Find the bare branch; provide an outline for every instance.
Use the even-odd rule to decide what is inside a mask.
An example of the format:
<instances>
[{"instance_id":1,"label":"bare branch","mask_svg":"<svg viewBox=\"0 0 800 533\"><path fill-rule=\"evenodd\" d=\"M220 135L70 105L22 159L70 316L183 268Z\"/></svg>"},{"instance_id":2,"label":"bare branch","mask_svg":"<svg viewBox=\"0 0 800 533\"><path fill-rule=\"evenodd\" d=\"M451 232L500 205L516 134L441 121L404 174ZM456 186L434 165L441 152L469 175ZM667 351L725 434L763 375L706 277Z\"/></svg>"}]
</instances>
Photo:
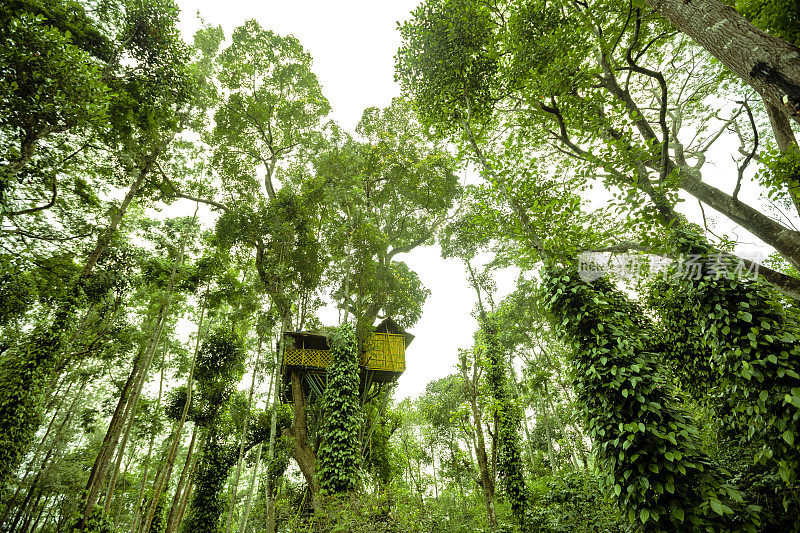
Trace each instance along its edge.
<instances>
[{"instance_id":1,"label":"bare branch","mask_svg":"<svg viewBox=\"0 0 800 533\"><path fill-rule=\"evenodd\" d=\"M735 200L738 201L737 197L740 190L744 172L748 165L755 155L758 147L759 141L758 133L752 111L746 99L741 103L746 111L750 122L753 133L753 148L742 163L743 164L737 166L737 170L738 174L736 186L731 197Z\"/></svg>"}]
</instances>

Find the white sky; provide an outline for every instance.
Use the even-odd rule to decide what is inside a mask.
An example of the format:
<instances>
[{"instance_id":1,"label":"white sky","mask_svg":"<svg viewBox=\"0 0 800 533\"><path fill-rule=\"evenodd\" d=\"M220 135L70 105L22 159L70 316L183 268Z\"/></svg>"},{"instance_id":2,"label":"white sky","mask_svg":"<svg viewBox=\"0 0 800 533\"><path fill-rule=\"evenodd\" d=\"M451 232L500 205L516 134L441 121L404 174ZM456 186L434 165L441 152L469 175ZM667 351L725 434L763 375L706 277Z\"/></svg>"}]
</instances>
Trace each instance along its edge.
<instances>
[{"instance_id":1,"label":"white sky","mask_svg":"<svg viewBox=\"0 0 800 533\"><path fill-rule=\"evenodd\" d=\"M386 107L401 91L394 81L394 56L400 44L397 22L407 19L419 0L402 0L390 2L363 1L327 2L312 0L296 0L292 2L267 2L180 0L183 37L188 41L200 25L196 12L209 24L222 26L227 36L247 19L254 18L264 27L282 35L293 34L313 57L313 71L318 76L324 92L333 109L331 117L352 133L365 108L373 106ZM398 401L408 396L416 397L429 381L451 374L457 361L457 349L472 345L472 335L477 326L470 314L475 302L474 292L469 288L462 265L456 260L443 260L436 246L422 248L398 258L408 263L431 291L421 319L411 330L416 337L406 354L407 371L400 377L395 397ZM513 276L509 275L499 281L501 292L506 293L513 289ZM320 318L331 325L336 323L336 313L326 313Z\"/></svg>"}]
</instances>

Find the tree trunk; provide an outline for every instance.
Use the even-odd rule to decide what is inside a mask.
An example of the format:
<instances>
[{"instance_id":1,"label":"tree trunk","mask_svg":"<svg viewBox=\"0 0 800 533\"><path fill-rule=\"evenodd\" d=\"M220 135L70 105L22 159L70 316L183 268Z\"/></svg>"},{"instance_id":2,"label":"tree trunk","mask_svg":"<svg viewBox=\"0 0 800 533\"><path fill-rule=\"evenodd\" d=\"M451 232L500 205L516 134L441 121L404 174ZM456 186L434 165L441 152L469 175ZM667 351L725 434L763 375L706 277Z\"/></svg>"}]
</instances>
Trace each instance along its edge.
<instances>
[{"instance_id":1,"label":"tree trunk","mask_svg":"<svg viewBox=\"0 0 800 533\"><path fill-rule=\"evenodd\" d=\"M145 490L149 473L153 450L155 442L156 432L152 431L148 445L148 451L144 461L143 471L138 494L134 508L134 516L131 531L137 531L142 512L146 501L145 494ZM152 421L153 425L152 430L155 426L161 407L161 401L163 392L164 378L166 363L166 354L167 348L165 345L161 361L161 369L159 385L159 390L155 409ZM163 467L164 463L162 460L156 475L158 475ZM110 498L107 498L106 506L110 507ZM113 490L109 490L109 495L113 494ZM109 487L113 488L114 483Z\"/></svg>"},{"instance_id":2,"label":"tree trunk","mask_svg":"<svg viewBox=\"0 0 800 533\"><path fill-rule=\"evenodd\" d=\"M316 463L316 455L313 449L308 443L307 411L308 403L302 387L302 377L298 370L291 370L291 386L293 402L293 424L287 431L292 444L292 453L312 493L312 497L316 497L319 487L315 471Z\"/></svg>"},{"instance_id":3,"label":"tree trunk","mask_svg":"<svg viewBox=\"0 0 800 533\"><path fill-rule=\"evenodd\" d=\"M112 449L116 449L116 445L123 427L123 416L130 398L131 391L134 387L136 379L140 372L140 368L144 363L146 347L142 345L134 360L133 367L123 388L102 444L94 463L87 482L84 506L85 511L84 520L95 504L99 496L99 492L106 474L111 459Z\"/></svg>"},{"instance_id":4,"label":"tree trunk","mask_svg":"<svg viewBox=\"0 0 800 533\"><path fill-rule=\"evenodd\" d=\"M245 533L246 527L250 512L258 474L263 447L263 442L258 445L254 464L249 483L247 497L244 510L241 517L237 533ZM272 531L274 531L274 516L273 519L273 527Z\"/></svg>"},{"instance_id":5,"label":"tree trunk","mask_svg":"<svg viewBox=\"0 0 800 533\"><path fill-rule=\"evenodd\" d=\"M231 501L228 515L226 521L225 532L230 533L233 521L233 517L238 490L238 486L241 474L247 428L249 424L253 398L256 381L257 370L260 360L262 345L262 340L259 335L256 358L253 368L252 374L251 385L248 396L247 411L241 433L239 436L239 448L236 472L233 481L231 495Z\"/></svg>"},{"instance_id":6,"label":"tree trunk","mask_svg":"<svg viewBox=\"0 0 800 533\"><path fill-rule=\"evenodd\" d=\"M181 500L184 490L185 482L191 483L189 476L192 465L193 453L196 440L197 430L197 426L194 426L187 453L187 455L175 493L169 515L167 521L165 532L170 533L176 528L176 521L178 517L178 512L181 506ZM146 526L143 531L148 531L154 515L154 511L148 510L148 515L144 523Z\"/></svg>"},{"instance_id":7,"label":"tree trunk","mask_svg":"<svg viewBox=\"0 0 800 533\"><path fill-rule=\"evenodd\" d=\"M491 476L482 425L482 418L476 399L472 395L468 399L472 411L475 436L475 449L480 475L480 484L483 490L487 514L487 522L491 528L497 528L497 522L494 501L494 494L495 488L493 476Z\"/></svg>"},{"instance_id":8,"label":"tree trunk","mask_svg":"<svg viewBox=\"0 0 800 533\"><path fill-rule=\"evenodd\" d=\"M188 507L194 485L193 477L198 463L198 455L193 455L188 480L181 498L178 512L175 523L173 524L174 530L177 530L181 525Z\"/></svg>"},{"instance_id":9,"label":"tree trunk","mask_svg":"<svg viewBox=\"0 0 800 533\"><path fill-rule=\"evenodd\" d=\"M646 3L676 27L685 33L760 94L765 100L779 108L796 122L800 124L800 48L759 30L743 17L732 7L719 0L646 0Z\"/></svg>"},{"instance_id":10,"label":"tree trunk","mask_svg":"<svg viewBox=\"0 0 800 533\"><path fill-rule=\"evenodd\" d=\"M280 395L281 375L284 350L285 346L283 333L289 318L285 316L279 334L277 359L270 384L270 390L272 394L272 409L267 461L267 482L266 486L267 506L267 518L266 533L275 533L275 518L273 493L271 471L271 465L274 458L275 450L275 444L277 436L277 407L280 402Z\"/></svg>"},{"instance_id":11,"label":"tree trunk","mask_svg":"<svg viewBox=\"0 0 800 533\"><path fill-rule=\"evenodd\" d=\"M21 492L25 482L33 472L36 464L40 463L41 455L50 434L54 427L56 421L59 417L61 413L61 408L68 395L75 380L71 380L64 394L60 395L58 403L55 407L55 411L48 425L46 432L36 447L32 458L28 464L25 473L19 481L15 494L4 503L5 507L2 516L0 519L0 524L5 524L8 517L13 507L12 502L16 501ZM44 469L49 458L53 451L52 446L47 452L44 460L33 482L31 488L35 485L40 473ZM71 413L75 407L80 393L74 399L70 408L65 415L65 419L69 418ZM27 497L20 508L24 507L29 499ZM63 426L63 422L56 434L56 438L60 429Z\"/></svg>"},{"instance_id":12,"label":"tree trunk","mask_svg":"<svg viewBox=\"0 0 800 533\"><path fill-rule=\"evenodd\" d=\"M167 457L167 463L164 472L157 476L153 486L153 496L142 524L142 532L148 532L154 516L162 493L166 490L181 440L182 433L188 414L192 397L194 367L204 333L203 329L208 291L208 286L200 309L194 354L187 379L187 392L186 401L181 413L181 417L176 428ZM189 454L191 458L191 451L194 444L196 431L196 426L192 434ZM181 484L186 470L187 462L181 475ZM175 509L175 503L170 513L171 520ZM176 499L180 491L180 485L176 493Z\"/></svg>"},{"instance_id":13,"label":"tree trunk","mask_svg":"<svg viewBox=\"0 0 800 533\"><path fill-rule=\"evenodd\" d=\"M557 469L556 468L553 450L552 438L551 436L549 420L547 414L547 409L544 400L543 396L540 396L540 407L542 411L544 422L546 435L548 451L548 455L551 466L551 470L554 475Z\"/></svg>"},{"instance_id":14,"label":"tree trunk","mask_svg":"<svg viewBox=\"0 0 800 533\"><path fill-rule=\"evenodd\" d=\"M183 264L186 240L188 229L182 233L180 250L177 258L173 262L168 283L164 293L153 330L132 385L134 390L133 395L128 401L121 419L117 425L112 418L108 431L113 431L107 447L104 440L104 446L99 453L87 487L85 503L82 518L79 524L79 529L83 530L85 522L99 497L99 493L105 480L110 462L114 454L123 425L127 421L125 432L118 451L118 457L108 490L104 507L104 511L108 511L113 494L121 462L135 417L141 392L151 363L161 338L163 327L170 310L173 289L178 268Z\"/></svg>"},{"instance_id":15,"label":"tree trunk","mask_svg":"<svg viewBox=\"0 0 800 533\"><path fill-rule=\"evenodd\" d=\"M792 150L798 150L798 144L790 122L786 114L779 108L775 106L768 101L764 100L765 107L769 118L777 146L781 153L786 153ZM785 184L788 192L792 200L798 214L800 214L800 177L795 177L794 181Z\"/></svg>"},{"instance_id":16,"label":"tree trunk","mask_svg":"<svg viewBox=\"0 0 800 533\"><path fill-rule=\"evenodd\" d=\"M96 493L93 501L87 499L87 505L84 511L84 519L86 519L99 498L99 492L107 475L113 456L116 450L117 458L111 470L111 478L108 485L103 510L104 514L108 512L129 437L135 421L142 389L152 362L156 347L149 345L144 361L136 378L133 393L128 402L119 425L121 430L105 455L109 458L95 481ZM157 343L163 322L159 321L156 330L156 337L151 339L151 343ZM124 432L121 431L124 425ZM119 440L120 433L122 438Z\"/></svg>"},{"instance_id":17,"label":"tree trunk","mask_svg":"<svg viewBox=\"0 0 800 533\"><path fill-rule=\"evenodd\" d=\"M734 222L738 224L772 247L796 268L800 269L800 232L788 228L777 222L760 211L738 200L692 175L682 172L680 187L707 205L715 209Z\"/></svg>"},{"instance_id":18,"label":"tree trunk","mask_svg":"<svg viewBox=\"0 0 800 533\"><path fill-rule=\"evenodd\" d=\"M432 443L431 445L432 470L433 477L434 491L434 495L437 500L438 498L438 487L436 474L435 455L435 449Z\"/></svg>"},{"instance_id":19,"label":"tree trunk","mask_svg":"<svg viewBox=\"0 0 800 533\"><path fill-rule=\"evenodd\" d=\"M15 376L20 386L0 391L0 419L3 423L3 431L12 437L0 441L0 487L5 487L9 476L19 465L39 426L42 390L57 358L64 346L64 332L70 330L83 285L91 274L100 256L110 242L131 201L140 189L160 152L166 146L166 141L152 152L129 189L120 206L114 210L108 227L103 232L74 284L67 288L66 295L55 313L50 326L28 343L21 355L25 360L21 366L18 361L11 361L10 368L0 368L0 372Z\"/></svg>"},{"instance_id":20,"label":"tree trunk","mask_svg":"<svg viewBox=\"0 0 800 533\"><path fill-rule=\"evenodd\" d=\"M522 412L522 423L525 435L530 460L530 464L532 472L535 467L534 451L528 423L528 418L523 407ZM513 364L513 353L509 358L508 365L509 371L509 375L513 397L516 400L520 398L519 386L517 382L516 373Z\"/></svg>"},{"instance_id":21,"label":"tree trunk","mask_svg":"<svg viewBox=\"0 0 800 533\"><path fill-rule=\"evenodd\" d=\"M764 100L765 107L769 118L777 146L781 152L786 152L792 149L796 149L798 146L797 140L787 116L782 110L768 101Z\"/></svg>"}]
</instances>

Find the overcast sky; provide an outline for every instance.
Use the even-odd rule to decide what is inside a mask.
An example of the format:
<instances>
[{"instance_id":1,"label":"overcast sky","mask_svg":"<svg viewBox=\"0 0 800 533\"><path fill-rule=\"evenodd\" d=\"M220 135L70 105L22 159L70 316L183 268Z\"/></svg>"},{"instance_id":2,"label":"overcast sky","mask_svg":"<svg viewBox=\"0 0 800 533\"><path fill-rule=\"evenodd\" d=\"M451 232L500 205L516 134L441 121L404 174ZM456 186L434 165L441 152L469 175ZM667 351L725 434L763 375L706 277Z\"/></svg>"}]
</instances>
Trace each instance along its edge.
<instances>
[{"instance_id":1,"label":"overcast sky","mask_svg":"<svg viewBox=\"0 0 800 533\"><path fill-rule=\"evenodd\" d=\"M313 57L313 68L333 109L331 117L352 133L365 108L373 106L386 107L401 91L394 81L394 56L400 43L397 22L407 19L419 1L400 0L391 2L359 1L332 2L301 0L290 2L247 2L239 0L213 1L184 0L179 2L184 37L188 42L199 24L197 13L209 24L222 26L227 36L247 19L254 18L264 27L282 35L293 34ZM457 359L457 349L469 347L477 325L470 313L475 303L474 293L468 286L462 265L454 260L442 260L438 247L425 247L397 258L408 263L431 291L421 319L410 331L417 336L407 352L407 370L399 380L396 396L398 401L408 396L416 397L429 381L452 373ZM507 293L513 285L513 275L509 274L500 280L500 289ZM320 317L328 325L336 325L336 313L325 313Z\"/></svg>"}]
</instances>

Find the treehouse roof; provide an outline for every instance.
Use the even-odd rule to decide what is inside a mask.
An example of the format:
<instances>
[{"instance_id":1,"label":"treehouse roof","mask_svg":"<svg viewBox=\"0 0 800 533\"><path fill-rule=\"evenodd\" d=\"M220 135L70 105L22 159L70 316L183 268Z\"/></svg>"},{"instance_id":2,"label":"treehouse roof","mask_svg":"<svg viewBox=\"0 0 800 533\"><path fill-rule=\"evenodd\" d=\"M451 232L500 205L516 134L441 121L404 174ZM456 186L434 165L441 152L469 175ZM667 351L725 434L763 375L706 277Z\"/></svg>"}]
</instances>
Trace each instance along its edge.
<instances>
[{"instance_id":1,"label":"treehouse roof","mask_svg":"<svg viewBox=\"0 0 800 533\"><path fill-rule=\"evenodd\" d=\"M402 334L405 339L405 346L408 347L415 337L414 335L404 330L391 318L387 318L375 327L375 332L382 333Z\"/></svg>"}]
</instances>

